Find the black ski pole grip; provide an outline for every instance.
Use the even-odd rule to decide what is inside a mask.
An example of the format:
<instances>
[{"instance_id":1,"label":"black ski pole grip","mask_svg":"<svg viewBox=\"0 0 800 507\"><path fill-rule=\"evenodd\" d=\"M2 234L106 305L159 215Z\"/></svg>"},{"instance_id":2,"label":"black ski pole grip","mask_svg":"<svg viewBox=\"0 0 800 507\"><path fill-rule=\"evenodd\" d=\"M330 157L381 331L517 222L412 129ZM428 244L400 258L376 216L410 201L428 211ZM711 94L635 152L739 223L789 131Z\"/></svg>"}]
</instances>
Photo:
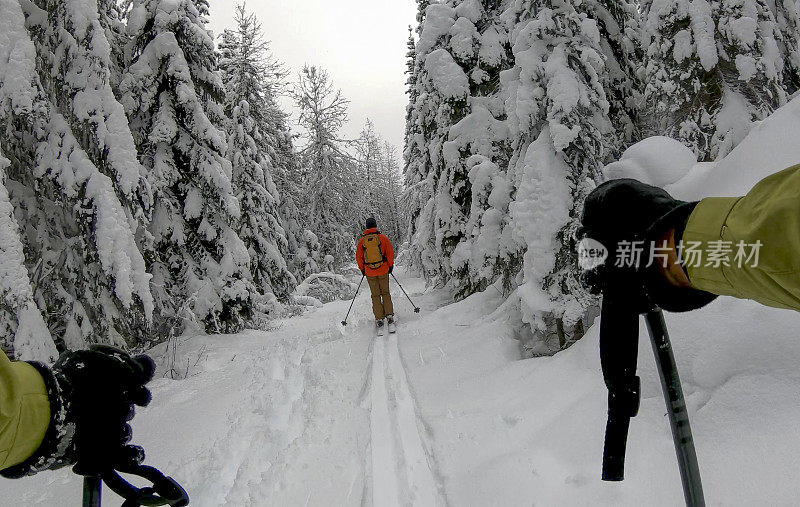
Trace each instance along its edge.
<instances>
[{"instance_id":1,"label":"black ski pole grip","mask_svg":"<svg viewBox=\"0 0 800 507\"><path fill-rule=\"evenodd\" d=\"M102 479L98 476L84 476L83 503L83 507L100 507L101 505Z\"/></svg>"},{"instance_id":2,"label":"black ski pole grip","mask_svg":"<svg viewBox=\"0 0 800 507\"><path fill-rule=\"evenodd\" d=\"M638 412L640 396L640 380L636 375L638 352L639 313L629 298L633 291L606 289L604 293L601 311L600 338L600 358L605 383L608 389L608 416L604 443L602 479L606 481L620 481L624 479L624 466L630 418L635 416Z\"/></svg>"},{"instance_id":3,"label":"black ski pole grip","mask_svg":"<svg viewBox=\"0 0 800 507\"><path fill-rule=\"evenodd\" d=\"M638 376L633 376L624 383L609 390L608 409L608 418L605 435L602 474L602 481L624 481L624 467L626 448L630 419L638 414L640 399L640 380Z\"/></svg>"},{"instance_id":4,"label":"black ski pole grip","mask_svg":"<svg viewBox=\"0 0 800 507\"><path fill-rule=\"evenodd\" d=\"M602 468L602 481L620 481L624 480L624 467L625 461L626 445L630 421L630 417L609 417L607 423L605 437Z\"/></svg>"}]
</instances>

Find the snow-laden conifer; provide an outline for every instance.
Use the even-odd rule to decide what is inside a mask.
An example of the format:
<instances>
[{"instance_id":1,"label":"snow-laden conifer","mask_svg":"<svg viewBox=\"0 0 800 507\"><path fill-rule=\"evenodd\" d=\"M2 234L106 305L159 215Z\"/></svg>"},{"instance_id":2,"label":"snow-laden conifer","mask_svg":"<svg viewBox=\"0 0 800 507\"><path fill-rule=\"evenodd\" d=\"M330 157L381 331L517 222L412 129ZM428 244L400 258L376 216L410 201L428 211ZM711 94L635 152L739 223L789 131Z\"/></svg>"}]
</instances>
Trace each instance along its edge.
<instances>
[{"instance_id":1,"label":"snow-laden conifer","mask_svg":"<svg viewBox=\"0 0 800 507\"><path fill-rule=\"evenodd\" d=\"M137 158L137 152L124 110L112 91L112 69L119 71L110 57L121 49L112 45L107 36L114 31L105 29L100 20L113 21L114 6L104 2L99 5L103 10L103 17L99 13L97 0L38 0L26 6L27 27L37 48L38 74L47 94L65 118L94 165L114 181L117 193L133 216L142 224L150 205L151 196L144 177L144 170ZM122 40L115 38L113 42L117 45Z\"/></svg>"},{"instance_id":2,"label":"snow-laden conifer","mask_svg":"<svg viewBox=\"0 0 800 507\"><path fill-rule=\"evenodd\" d=\"M262 128L271 113L269 99L271 92L268 85L276 79L267 77L274 73L267 43L263 39L260 24L254 15L246 13L243 4L236 9L236 28L224 32L220 43L221 63L226 90L225 109L230 119L228 125L228 159L232 162L234 191L241 205L242 217L239 227L239 234L250 252L250 267L254 282L263 295L273 294L284 301L297 283L288 269L285 259L288 249L288 243L278 212L281 202L272 174L274 164L266 149L270 140L263 137Z\"/></svg>"},{"instance_id":3,"label":"snow-laden conifer","mask_svg":"<svg viewBox=\"0 0 800 507\"><path fill-rule=\"evenodd\" d=\"M498 18L498 7L473 0L463 0L429 5L425 12L414 52L415 64L411 72L413 84L409 91L410 100L405 152L406 197L410 212L409 253L413 265L431 281L455 278L461 297L480 289L502 277L508 281L513 254L506 248L509 244L503 236L511 190L504 175L510 148L499 76L510 64L507 46L508 32ZM484 170L476 186L474 179L480 171L473 168L481 164ZM485 213L493 205L500 209Z\"/></svg>"},{"instance_id":4,"label":"snow-laden conifer","mask_svg":"<svg viewBox=\"0 0 800 507\"><path fill-rule=\"evenodd\" d=\"M24 247L19 237L19 227L14 216L14 210L4 183L4 172L11 162L2 155L2 146L0 146L0 344L6 350L13 350L16 358L20 360L34 360L49 363L56 359L57 352L48 328L34 300L34 292L25 263Z\"/></svg>"},{"instance_id":5,"label":"snow-laden conifer","mask_svg":"<svg viewBox=\"0 0 800 507\"><path fill-rule=\"evenodd\" d=\"M778 44L780 34L773 13L764 0L721 0L713 3L706 0L650 0L644 3L643 37L646 85L643 98L650 125L650 133L667 135L684 141L701 160L713 160L730 152L748 133L754 121L760 120L785 101L783 86L783 63Z\"/></svg>"},{"instance_id":6,"label":"snow-laden conifer","mask_svg":"<svg viewBox=\"0 0 800 507\"><path fill-rule=\"evenodd\" d=\"M778 0L769 5L774 5L776 21L780 32L779 48L783 62L783 86L788 94L794 94L800 87L800 3L789 0Z\"/></svg>"},{"instance_id":7,"label":"snow-laden conifer","mask_svg":"<svg viewBox=\"0 0 800 507\"><path fill-rule=\"evenodd\" d=\"M582 319L593 302L577 284L576 267L572 261L570 240L579 221L584 198L599 178L599 170L610 155L609 137L612 130L608 117L610 107L604 88L605 61L597 21L576 9L576 3L569 0L556 0L546 4L524 5L521 1L503 15L515 21L511 42L516 63L514 69L503 74L503 83L509 94L506 103L512 139L516 139L516 147L509 174L516 190L513 202L509 205L513 237L524 253L520 284L516 292L520 299L523 322L530 325L536 339L531 347L534 352L551 352L582 336Z\"/></svg>"},{"instance_id":8,"label":"snow-laden conifer","mask_svg":"<svg viewBox=\"0 0 800 507\"><path fill-rule=\"evenodd\" d=\"M98 29L96 8L84 2L53 2L45 12L32 3L25 3L25 13L16 1L3 0L0 19L0 136L5 156L11 161L4 180L19 228L35 300L51 331L67 348L79 348L92 341L124 345L123 336L132 337L145 332L154 310L144 260L134 239L135 225L131 211L119 199L135 195L139 185L139 164L129 159L124 118L121 122L108 85L108 69L103 60L104 34ZM37 49L25 25L37 37Z\"/></svg>"},{"instance_id":9,"label":"snow-laden conifer","mask_svg":"<svg viewBox=\"0 0 800 507\"><path fill-rule=\"evenodd\" d=\"M635 0L587 0L576 4L576 9L586 14L596 22L600 35L600 45L605 58L605 71L600 75L609 105L609 115L614 131L612 139L612 156L618 156L631 144L642 138L639 110L643 85L643 76L641 71L640 20L638 4Z\"/></svg>"},{"instance_id":10,"label":"snow-laden conifer","mask_svg":"<svg viewBox=\"0 0 800 507\"><path fill-rule=\"evenodd\" d=\"M227 151L223 109L224 91L212 37L205 27L206 2L191 0L135 0L128 18L129 45L126 51L127 67L120 86L120 93L154 197L151 226L152 244L149 248L149 266L154 278L155 295L162 310L165 325L174 325L176 319L201 321L208 331L234 331L242 328L252 316L254 289L250 273L250 257L247 247L236 232L241 210L231 182L232 168L225 155Z\"/></svg>"}]
</instances>

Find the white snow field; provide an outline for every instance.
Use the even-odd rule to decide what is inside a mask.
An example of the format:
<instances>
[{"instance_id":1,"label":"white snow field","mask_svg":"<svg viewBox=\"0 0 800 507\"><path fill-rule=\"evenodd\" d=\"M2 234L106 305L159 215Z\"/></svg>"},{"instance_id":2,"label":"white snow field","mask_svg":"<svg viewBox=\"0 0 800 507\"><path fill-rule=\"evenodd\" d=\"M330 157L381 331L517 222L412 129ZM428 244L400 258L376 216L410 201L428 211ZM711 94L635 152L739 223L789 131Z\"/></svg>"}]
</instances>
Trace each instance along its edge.
<instances>
[{"instance_id":1,"label":"white snow field","mask_svg":"<svg viewBox=\"0 0 800 507\"><path fill-rule=\"evenodd\" d=\"M277 324L272 332L250 332L232 336L202 336L181 339L175 362L188 379L159 378L152 383L154 402L134 419L135 441L147 447L147 462L180 480L197 506L379 506L682 505L683 497L662 395L645 329L641 327L640 363L643 391L641 414L632 421L625 482L608 484L599 480L607 398L598 360L598 325L573 347L553 357L521 360L507 315L495 288L448 306L445 291L423 291L423 282L398 270L400 280L423 310L416 316L400 291L392 287L400 321L398 334L374 338L367 294L360 294L344 336L339 329L348 303L339 301ZM800 495L800 352L800 315L726 298L689 315L666 315L690 412L708 505L796 505ZM2 505L79 506L82 481L64 470L17 481L3 481ZM106 506L122 503L105 489ZM163 360L164 345L152 352Z\"/></svg>"},{"instance_id":2,"label":"white snow field","mask_svg":"<svg viewBox=\"0 0 800 507\"><path fill-rule=\"evenodd\" d=\"M665 407L646 331L641 325L639 369L643 393L640 413L631 423L624 483L605 483L599 480L607 397L599 365L597 323L576 345L552 357L521 360L515 335L520 311L493 286L454 305L446 290L425 290L423 282L398 268L398 277L423 311L416 315L398 287L391 283L399 324L397 334L375 338L367 292L363 287L347 327L339 325L349 302L337 301L313 308L301 316L276 322L272 331L181 338L174 348L164 344L151 351L160 362L159 378L152 383L153 403L134 419L135 441L147 448L147 461L182 482L196 506L539 506L679 506L684 502ZM708 506L787 506L800 504L800 314L721 297L706 308L690 313L666 315L690 416ZM745 192L761 177L800 161L800 99L796 99L754 129L748 138L719 164L697 164L669 188L678 197L693 199L712 194L728 195ZM17 481L2 481L1 506L77 506L81 499L81 479L64 470ZM671 143L651 142L652 156L680 160ZM183 381L163 377L170 363ZM121 503L106 490L106 506Z\"/></svg>"}]
</instances>

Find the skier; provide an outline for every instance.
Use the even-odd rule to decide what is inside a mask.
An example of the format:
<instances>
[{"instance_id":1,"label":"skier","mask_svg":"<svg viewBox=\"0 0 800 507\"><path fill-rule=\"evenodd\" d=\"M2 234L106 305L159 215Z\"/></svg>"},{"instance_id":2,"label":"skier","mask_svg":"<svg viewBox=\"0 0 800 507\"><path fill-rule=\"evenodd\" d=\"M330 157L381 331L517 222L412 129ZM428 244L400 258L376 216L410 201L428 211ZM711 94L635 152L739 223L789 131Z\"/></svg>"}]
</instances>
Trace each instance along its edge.
<instances>
[{"instance_id":1,"label":"skier","mask_svg":"<svg viewBox=\"0 0 800 507\"><path fill-rule=\"evenodd\" d=\"M645 249L639 260L629 264L652 301L667 311L687 311L702 307L720 294L754 300L768 306L800 311L800 163L763 179L743 197L710 197L697 202L676 201L664 190L630 179L611 180L598 186L586 199L579 238L592 238L607 247L610 262L592 272L589 284L595 288L615 281L609 277L609 264L622 265L636 243L644 244Z\"/></svg>"},{"instance_id":2,"label":"skier","mask_svg":"<svg viewBox=\"0 0 800 507\"><path fill-rule=\"evenodd\" d=\"M64 353L52 368L33 362L12 361L0 350L0 475L7 478L17 478L70 465L76 473L88 476L98 475L116 468L141 464L145 453L141 447L129 445L132 433L129 423L134 414L134 405L146 406L152 397L145 385L154 375L154 362L146 355L132 357L116 347L97 345L89 349Z\"/></svg>"},{"instance_id":3,"label":"skier","mask_svg":"<svg viewBox=\"0 0 800 507\"><path fill-rule=\"evenodd\" d=\"M395 332L395 327L393 305L389 289L389 274L393 272L394 251L390 242L387 237L378 231L376 219L371 217L366 220L366 226L356 248L356 259L358 266L362 273L366 277L371 291L373 312L376 322L376 328L379 334L384 327L384 317L390 332Z\"/></svg>"}]
</instances>

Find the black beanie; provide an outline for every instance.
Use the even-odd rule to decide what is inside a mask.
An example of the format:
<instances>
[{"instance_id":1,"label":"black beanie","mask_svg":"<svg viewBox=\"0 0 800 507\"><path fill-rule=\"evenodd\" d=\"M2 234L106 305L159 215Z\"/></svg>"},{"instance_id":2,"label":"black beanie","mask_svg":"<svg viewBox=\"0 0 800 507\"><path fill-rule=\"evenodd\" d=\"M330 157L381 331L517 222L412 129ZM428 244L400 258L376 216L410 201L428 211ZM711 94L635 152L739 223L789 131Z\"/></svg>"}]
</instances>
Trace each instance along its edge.
<instances>
[{"instance_id":1,"label":"black beanie","mask_svg":"<svg viewBox=\"0 0 800 507\"><path fill-rule=\"evenodd\" d=\"M368 229L377 227L377 223L375 218L373 217L368 217L366 221L366 228Z\"/></svg>"}]
</instances>

